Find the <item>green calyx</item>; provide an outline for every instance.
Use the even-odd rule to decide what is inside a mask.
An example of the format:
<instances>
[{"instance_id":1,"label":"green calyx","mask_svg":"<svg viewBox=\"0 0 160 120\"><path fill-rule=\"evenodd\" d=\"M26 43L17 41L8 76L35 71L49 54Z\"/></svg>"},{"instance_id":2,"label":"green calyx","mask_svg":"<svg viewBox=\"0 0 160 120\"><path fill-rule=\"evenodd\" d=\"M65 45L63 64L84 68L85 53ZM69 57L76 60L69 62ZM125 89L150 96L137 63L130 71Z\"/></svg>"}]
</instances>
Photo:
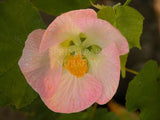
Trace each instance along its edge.
<instances>
[{"instance_id":1,"label":"green calyx","mask_svg":"<svg viewBox=\"0 0 160 120\"><path fill-rule=\"evenodd\" d=\"M100 46L96 45L92 45L86 48L91 52L95 54L99 54L102 50L102 48Z\"/></svg>"},{"instance_id":2,"label":"green calyx","mask_svg":"<svg viewBox=\"0 0 160 120\"><path fill-rule=\"evenodd\" d=\"M66 47L74 45L74 43L71 39L68 39L66 40L59 44L61 45L59 46Z\"/></svg>"},{"instance_id":3,"label":"green calyx","mask_svg":"<svg viewBox=\"0 0 160 120\"><path fill-rule=\"evenodd\" d=\"M89 47L85 47L85 45L87 41L87 36L83 33L81 32L78 37L77 39L76 36L74 40L72 39L68 39L64 41L61 43L60 42L60 46L64 47L62 48L66 48L68 49L72 48L72 51L68 52L68 54L73 55L73 56L78 53L82 53L83 54L85 50L89 50L92 54L96 54L96 55L100 53L102 50L103 49L99 46L95 44L89 45Z\"/></svg>"},{"instance_id":4,"label":"green calyx","mask_svg":"<svg viewBox=\"0 0 160 120\"><path fill-rule=\"evenodd\" d=\"M76 45L75 43L79 43L79 40L80 40L80 43L84 42L86 39L88 37L84 33L81 32L79 35L79 40L76 41L76 40L73 40L73 39L68 39L62 42L62 43L60 43L60 46L62 46L62 47L68 47L73 45ZM76 42L74 43L74 42Z\"/></svg>"},{"instance_id":5,"label":"green calyx","mask_svg":"<svg viewBox=\"0 0 160 120\"><path fill-rule=\"evenodd\" d=\"M87 37L84 33L81 32L79 35L79 37L81 41L81 43L85 41Z\"/></svg>"}]
</instances>

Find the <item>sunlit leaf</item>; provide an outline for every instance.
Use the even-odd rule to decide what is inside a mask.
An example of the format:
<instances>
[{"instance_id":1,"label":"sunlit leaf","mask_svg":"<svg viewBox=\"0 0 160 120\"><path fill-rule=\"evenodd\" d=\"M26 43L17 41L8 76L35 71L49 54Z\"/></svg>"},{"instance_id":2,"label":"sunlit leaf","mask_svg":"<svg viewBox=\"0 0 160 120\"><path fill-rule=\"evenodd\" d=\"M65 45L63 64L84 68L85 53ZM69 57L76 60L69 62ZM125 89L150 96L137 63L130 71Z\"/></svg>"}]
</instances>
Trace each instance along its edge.
<instances>
[{"instance_id":1,"label":"sunlit leaf","mask_svg":"<svg viewBox=\"0 0 160 120\"><path fill-rule=\"evenodd\" d=\"M107 6L106 7L98 11L97 16L98 14L98 18L100 18L109 22L113 25L114 25L115 21L115 9L114 11L113 7Z\"/></svg>"}]
</instances>

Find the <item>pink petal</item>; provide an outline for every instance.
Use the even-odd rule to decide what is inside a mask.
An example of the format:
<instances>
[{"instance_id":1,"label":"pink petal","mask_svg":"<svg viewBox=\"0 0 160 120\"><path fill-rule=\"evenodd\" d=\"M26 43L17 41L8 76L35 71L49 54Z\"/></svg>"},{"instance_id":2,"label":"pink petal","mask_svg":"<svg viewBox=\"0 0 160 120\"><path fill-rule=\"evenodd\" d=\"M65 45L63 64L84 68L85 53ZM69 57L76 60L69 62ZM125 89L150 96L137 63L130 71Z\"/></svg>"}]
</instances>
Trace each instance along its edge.
<instances>
[{"instance_id":1,"label":"pink petal","mask_svg":"<svg viewBox=\"0 0 160 120\"><path fill-rule=\"evenodd\" d=\"M75 26L74 21L80 18L97 18L97 15L95 11L91 9L83 9L81 10L77 10L65 13L57 17L49 26L44 34L40 47L40 52L42 52L49 48L50 47L54 45L58 44L67 39L74 39L73 36L78 36L78 35L80 32L76 25Z\"/></svg>"},{"instance_id":2,"label":"pink petal","mask_svg":"<svg viewBox=\"0 0 160 120\"><path fill-rule=\"evenodd\" d=\"M63 14L67 14L71 17L73 21L76 21L77 19L86 18L95 18L96 20L97 16L97 13L92 9L79 9L81 10L76 10L65 13Z\"/></svg>"},{"instance_id":3,"label":"pink petal","mask_svg":"<svg viewBox=\"0 0 160 120\"><path fill-rule=\"evenodd\" d=\"M43 54L39 53L39 47L41 40L42 37L45 31L45 30L38 29L29 34L29 35L26 41L22 56L19 61L19 63L18 63L20 67L22 72L27 80L27 82L31 85L33 89L43 96L49 97L55 90L58 83L58 81L61 71L61 67L55 67L52 69L50 69L49 52L47 51L46 50Z\"/></svg>"},{"instance_id":4,"label":"pink petal","mask_svg":"<svg viewBox=\"0 0 160 120\"><path fill-rule=\"evenodd\" d=\"M88 74L87 73L84 77L78 78L72 75L67 71L66 74L65 72L61 78L59 86L55 94L50 98L45 99L47 98L42 97L42 99L48 107L49 108L55 112L66 113L78 112L83 110L87 108L93 104L99 97L101 93L101 85L99 81L98 81L92 76Z\"/></svg>"},{"instance_id":5,"label":"pink petal","mask_svg":"<svg viewBox=\"0 0 160 120\"><path fill-rule=\"evenodd\" d=\"M119 54L116 48L116 46L115 44L111 44L111 45L104 49L102 51L99 57L99 60L91 62L91 60L90 59L91 67L89 73L90 73L95 76L97 80L98 80L102 83L103 87L102 89L102 93L98 100L97 99L97 103L102 104L104 104L108 102L114 95L115 94L118 87L119 82L120 78L120 65Z\"/></svg>"},{"instance_id":6,"label":"pink petal","mask_svg":"<svg viewBox=\"0 0 160 120\"><path fill-rule=\"evenodd\" d=\"M90 42L90 44L96 44L102 47L103 48L105 48L110 44L114 42L115 42L116 46L118 49L120 55L122 55L128 53L129 49L128 47L128 43L126 39L119 31L119 30L114 27L109 23L106 21L99 19L88 18L84 18L82 19L78 19L76 22L76 24L81 31L87 36L87 40L91 41Z\"/></svg>"}]
</instances>

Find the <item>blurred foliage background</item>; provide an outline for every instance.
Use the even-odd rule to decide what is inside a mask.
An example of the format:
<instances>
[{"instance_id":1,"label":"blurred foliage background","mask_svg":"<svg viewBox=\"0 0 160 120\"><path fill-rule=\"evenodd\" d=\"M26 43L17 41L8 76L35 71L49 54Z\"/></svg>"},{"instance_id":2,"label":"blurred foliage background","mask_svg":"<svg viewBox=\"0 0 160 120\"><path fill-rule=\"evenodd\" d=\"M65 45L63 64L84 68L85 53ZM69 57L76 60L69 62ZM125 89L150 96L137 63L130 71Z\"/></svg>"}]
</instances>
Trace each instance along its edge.
<instances>
[{"instance_id":1,"label":"blurred foliage background","mask_svg":"<svg viewBox=\"0 0 160 120\"><path fill-rule=\"evenodd\" d=\"M18 105L17 101L11 101L17 104L18 110L13 106L8 105L0 108L0 120L59 120L92 120L90 119L97 120L139 120L138 114L143 111L141 111L141 107L135 108L130 105L129 101L130 97L128 97L128 104L127 108L134 109L135 113L128 112L125 107L126 101L126 94L128 87L129 82L133 79L135 75L127 72L126 74L126 78L121 78L119 87L117 92L112 101L102 106L96 104L83 112L68 115L64 114L55 113L49 110L40 99L36 93L33 93L33 96L31 96L26 93L26 97L30 97L35 100L31 104L24 107ZM158 65L160 65L160 35L158 25L159 27L159 14L157 6L159 7L157 0L132 0L129 6L130 6L138 10L145 18L143 27L143 33L141 37L141 45L142 49L134 48L130 51L128 58L127 64L127 68L133 69L139 72L144 66L144 65L148 60L153 59L157 61ZM44 26L40 19L36 27L34 24L34 20L32 21L33 27L26 29L32 30L40 27L45 29L45 25L48 26L55 18L58 15L62 12L59 8L62 7L66 11L74 9L86 8L89 7L95 9L88 3L83 4L82 0L76 0L79 2L71 2L74 0L59 0L59 2L55 1L55 9L46 10L45 6L50 5L46 3L50 0L30 0L31 3L36 6L39 10L40 16L36 14L29 10L28 12L27 8L30 4L26 5L26 10L25 8L24 13L29 13L25 15L28 23L34 18L29 16L32 14L38 19L37 20L41 17L45 24ZM119 2L123 4L126 0L97 0L96 3L112 6ZM145 65L145 67L142 73L146 72L149 73L148 69L153 70L155 74L157 70L156 64L152 61ZM14 26L6 15L5 20L11 23L10 25L16 29L11 28L10 32L16 32L20 29L24 28L20 26ZM1 90L0 92L0 103L5 105L5 101L11 98L6 98L6 100L1 99ZM15 16L16 20L15 23L23 21L24 18L22 19ZM158 86L156 88L156 82L155 85L150 87L152 90L155 86L155 91L160 90ZM16 5L14 10L13 15L16 15L20 9L16 9ZM157 79L157 74L151 75L153 80L153 81ZM141 75L134 79L134 81L139 81ZM148 75L145 80L150 84ZM30 88L26 88L26 92L30 93ZM150 102L157 102L158 98L156 97L155 100ZM20 54L22 53L17 48L17 53ZM136 99L142 95L138 94L135 98ZM4 11L0 11L0 18L1 16ZM0 3L2 3L6 0L0 0ZM7 61L0 60L1 64L2 63ZM2 75L0 73L0 79L3 79ZM139 89L138 92L139 93L144 90ZM3 34L0 34L1 38L3 38ZM154 96L150 96L151 92L148 96L154 98ZM135 104L140 104L137 100ZM14 46L11 51L16 49ZM0 86L0 87L4 87L3 86L2 82ZM23 100L19 102L22 102L26 99L24 97ZM146 99L142 99L142 102L147 100ZM6 33L8 36L12 33ZM11 63L15 60L11 59ZM79 7L74 7L73 4L77 6ZM140 120L145 120L145 117ZM19 39L24 37L22 35ZM156 108L149 108L150 110ZM3 31L7 31L5 28ZM139 82L136 82L131 84L134 84ZM147 86L141 86L145 88ZM159 120L156 117L155 120ZM28 35L27 31L25 34ZM25 85L20 87L23 88ZM4 14L2 18L4 19ZM5 68L6 66L1 66ZM133 87L129 89L134 89ZM156 1L156 7L155 3ZM16 37L12 35L11 36Z\"/></svg>"}]
</instances>

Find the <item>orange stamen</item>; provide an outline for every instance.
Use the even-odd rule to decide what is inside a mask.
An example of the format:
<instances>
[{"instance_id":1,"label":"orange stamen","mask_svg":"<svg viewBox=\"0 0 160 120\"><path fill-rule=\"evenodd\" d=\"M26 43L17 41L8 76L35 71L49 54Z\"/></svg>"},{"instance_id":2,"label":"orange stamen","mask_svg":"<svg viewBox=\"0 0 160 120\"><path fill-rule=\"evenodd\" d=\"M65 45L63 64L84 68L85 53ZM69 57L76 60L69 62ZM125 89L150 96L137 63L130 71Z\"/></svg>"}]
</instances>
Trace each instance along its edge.
<instances>
[{"instance_id":1,"label":"orange stamen","mask_svg":"<svg viewBox=\"0 0 160 120\"><path fill-rule=\"evenodd\" d=\"M86 72L87 74L88 68L87 63L88 63L87 59L85 59L83 55L78 54L78 55L71 56L70 54L69 58L69 60L68 58L66 65L65 63L65 68L69 70L71 74L75 75L77 78L82 77L83 77Z\"/></svg>"}]
</instances>

